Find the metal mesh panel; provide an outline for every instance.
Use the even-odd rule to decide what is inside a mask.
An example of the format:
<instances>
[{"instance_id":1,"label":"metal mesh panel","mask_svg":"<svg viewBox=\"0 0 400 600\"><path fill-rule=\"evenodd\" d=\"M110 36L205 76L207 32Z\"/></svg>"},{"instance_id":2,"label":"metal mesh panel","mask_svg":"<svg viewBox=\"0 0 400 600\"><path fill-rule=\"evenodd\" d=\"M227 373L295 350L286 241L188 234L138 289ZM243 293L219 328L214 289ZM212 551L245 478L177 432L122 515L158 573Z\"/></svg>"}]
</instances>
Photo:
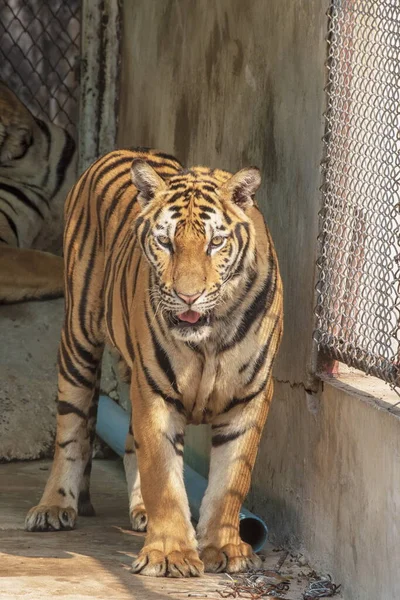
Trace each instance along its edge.
<instances>
[{"instance_id":1,"label":"metal mesh panel","mask_svg":"<svg viewBox=\"0 0 400 600\"><path fill-rule=\"evenodd\" d=\"M399 243L400 121L400 0L333 0L329 16L327 99L323 194L323 207L321 213L319 275L317 286L317 326L315 337L320 349L333 358L381 378L392 384L397 384L399 368Z\"/></svg>"},{"instance_id":2,"label":"metal mesh panel","mask_svg":"<svg viewBox=\"0 0 400 600\"><path fill-rule=\"evenodd\" d=\"M66 128L74 135L78 114L78 76L80 41L80 0L3 0L0 4L0 77L17 95L25 103L35 116L51 121Z\"/></svg>"}]
</instances>

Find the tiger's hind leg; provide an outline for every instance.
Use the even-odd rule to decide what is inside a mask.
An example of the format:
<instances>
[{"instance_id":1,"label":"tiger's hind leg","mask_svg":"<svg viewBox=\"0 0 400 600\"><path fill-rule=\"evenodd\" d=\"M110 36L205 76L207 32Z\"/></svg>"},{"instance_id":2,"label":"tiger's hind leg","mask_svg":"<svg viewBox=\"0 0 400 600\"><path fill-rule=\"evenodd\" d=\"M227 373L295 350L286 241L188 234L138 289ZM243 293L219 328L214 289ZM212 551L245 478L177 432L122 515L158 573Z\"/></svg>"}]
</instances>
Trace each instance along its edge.
<instances>
[{"instance_id":1,"label":"tiger's hind leg","mask_svg":"<svg viewBox=\"0 0 400 600\"><path fill-rule=\"evenodd\" d=\"M136 454L137 444L134 438L133 431L132 416L129 427L129 431L125 442L124 467L127 484L129 501L129 512L132 529L139 532L145 532L147 528L147 515L141 491L140 477ZM119 356L117 366L119 376L121 380L127 383L131 383L132 375L130 368L121 356Z\"/></svg>"},{"instance_id":2,"label":"tiger's hind leg","mask_svg":"<svg viewBox=\"0 0 400 600\"><path fill-rule=\"evenodd\" d=\"M133 531L145 532L147 527L147 515L141 491L140 478L136 454L136 444L133 433L132 423L131 422L125 446L124 465L127 483L129 500L129 511L131 524Z\"/></svg>"},{"instance_id":3,"label":"tiger's hind leg","mask_svg":"<svg viewBox=\"0 0 400 600\"><path fill-rule=\"evenodd\" d=\"M63 297L64 273L63 258L49 253L36 250L11 247L0 244L0 304L9 304L24 301Z\"/></svg>"},{"instance_id":4,"label":"tiger's hind leg","mask_svg":"<svg viewBox=\"0 0 400 600\"><path fill-rule=\"evenodd\" d=\"M90 494L90 479L92 467L92 457L93 445L96 433L97 412L100 392L101 371L99 366L98 368L96 383L93 397L89 411L88 418L87 434L89 437L89 442L90 446L88 458L83 472L83 476L81 480L80 488L78 498L78 515L83 516L95 516L95 511L92 504Z\"/></svg>"},{"instance_id":5,"label":"tiger's hind leg","mask_svg":"<svg viewBox=\"0 0 400 600\"><path fill-rule=\"evenodd\" d=\"M67 313L61 339L59 358L59 388L56 445L52 470L39 505L31 509L26 517L25 528L29 531L48 531L74 528L77 514L92 515L94 511L90 500L89 485L99 390L100 362L103 350L103 343L92 340L89 331L70 331L70 320ZM77 314L73 321L80 323Z\"/></svg>"}]
</instances>

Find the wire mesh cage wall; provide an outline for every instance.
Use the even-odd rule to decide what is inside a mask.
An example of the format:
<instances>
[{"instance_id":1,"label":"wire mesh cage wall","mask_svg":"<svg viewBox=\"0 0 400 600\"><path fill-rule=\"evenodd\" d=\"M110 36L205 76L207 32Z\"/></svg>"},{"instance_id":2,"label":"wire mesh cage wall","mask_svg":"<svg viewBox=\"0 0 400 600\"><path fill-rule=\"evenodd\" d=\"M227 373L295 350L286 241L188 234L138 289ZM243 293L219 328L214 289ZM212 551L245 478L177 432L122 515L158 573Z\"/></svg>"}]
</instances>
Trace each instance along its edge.
<instances>
[{"instance_id":1,"label":"wire mesh cage wall","mask_svg":"<svg viewBox=\"0 0 400 600\"><path fill-rule=\"evenodd\" d=\"M317 324L315 339L319 347L326 355L381 378L394 385L399 382L399 266L400 98L400 0L332 0L329 16L328 41L328 70L325 151L323 163L323 205L320 215L320 256L318 262L319 274L317 286Z\"/></svg>"},{"instance_id":2,"label":"wire mesh cage wall","mask_svg":"<svg viewBox=\"0 0 400 600\"><path fill-rule=\"evenodd\" d=\"M80 22L81 0L3 0L0 4L0 79L4 81L36 117L46 119L66 128L75 138L78 115L80 32Z\"/></svg>"}]
</instances>

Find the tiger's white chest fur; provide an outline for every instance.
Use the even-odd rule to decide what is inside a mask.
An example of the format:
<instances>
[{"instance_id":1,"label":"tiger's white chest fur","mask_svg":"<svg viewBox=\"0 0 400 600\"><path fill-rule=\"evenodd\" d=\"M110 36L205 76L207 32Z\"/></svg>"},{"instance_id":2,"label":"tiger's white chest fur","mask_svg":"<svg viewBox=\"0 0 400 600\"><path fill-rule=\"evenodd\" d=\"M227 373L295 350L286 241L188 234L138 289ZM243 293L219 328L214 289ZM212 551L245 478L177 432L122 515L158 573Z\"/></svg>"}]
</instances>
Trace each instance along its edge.
<instances>
[{"instance_id":1,"label":"tiger's white chest fur","mask_svg":"<svg viewBox=\"0 0 400 600\"><path fill-rule=\"evenodd\" d=\"M243 368L247 364L251 365L256 359L260 344L255 334L250 332L248 343L239 350L237 346L222 352L218 352L218 345L211 341L203 346L200 352L195 354L191 351L180 357L176 356L173 360L173 365L176 376L177 386L187 413L188 422L195 424L207 423L223 412L225 407L235 398L246 394L246 382L249 377L248 369Z\"/></svg>"}]
</instances>

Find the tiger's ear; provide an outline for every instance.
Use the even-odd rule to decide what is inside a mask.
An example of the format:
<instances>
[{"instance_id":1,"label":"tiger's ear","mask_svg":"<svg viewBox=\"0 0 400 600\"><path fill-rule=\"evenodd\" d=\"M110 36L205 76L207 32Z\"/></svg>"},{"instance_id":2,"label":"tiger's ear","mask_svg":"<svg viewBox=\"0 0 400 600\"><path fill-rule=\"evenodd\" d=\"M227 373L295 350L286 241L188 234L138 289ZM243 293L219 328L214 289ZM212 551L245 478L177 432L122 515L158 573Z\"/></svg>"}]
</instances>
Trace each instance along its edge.
<instances>
[{"instance_id":1,"label":"tiger's ear","mask_svg":"<svg viewBox=\"0 0 400 600\"><path fill-rule=\"evenodd\" d=\"M249 167L239 171L226 182L223 187L223 191L228 194L230 200L243 210L250 208L254 203L254 196L261 183L261 177L260 170L256 167Z\"/></svg>"},{"instance_id":2,"label":"tiger's ear","mask_svg":"<svg viewBox=\"0 0 400 600\"><path fill-rule=\"evenodd\" d=\"M166 189L166 185L164 181L146 161L141 159L134 159L131 166L131 178L133 183L138 190L139 191L138 200L143 209L155 197L156 193Z\"/></svg>"}]
</instances>

